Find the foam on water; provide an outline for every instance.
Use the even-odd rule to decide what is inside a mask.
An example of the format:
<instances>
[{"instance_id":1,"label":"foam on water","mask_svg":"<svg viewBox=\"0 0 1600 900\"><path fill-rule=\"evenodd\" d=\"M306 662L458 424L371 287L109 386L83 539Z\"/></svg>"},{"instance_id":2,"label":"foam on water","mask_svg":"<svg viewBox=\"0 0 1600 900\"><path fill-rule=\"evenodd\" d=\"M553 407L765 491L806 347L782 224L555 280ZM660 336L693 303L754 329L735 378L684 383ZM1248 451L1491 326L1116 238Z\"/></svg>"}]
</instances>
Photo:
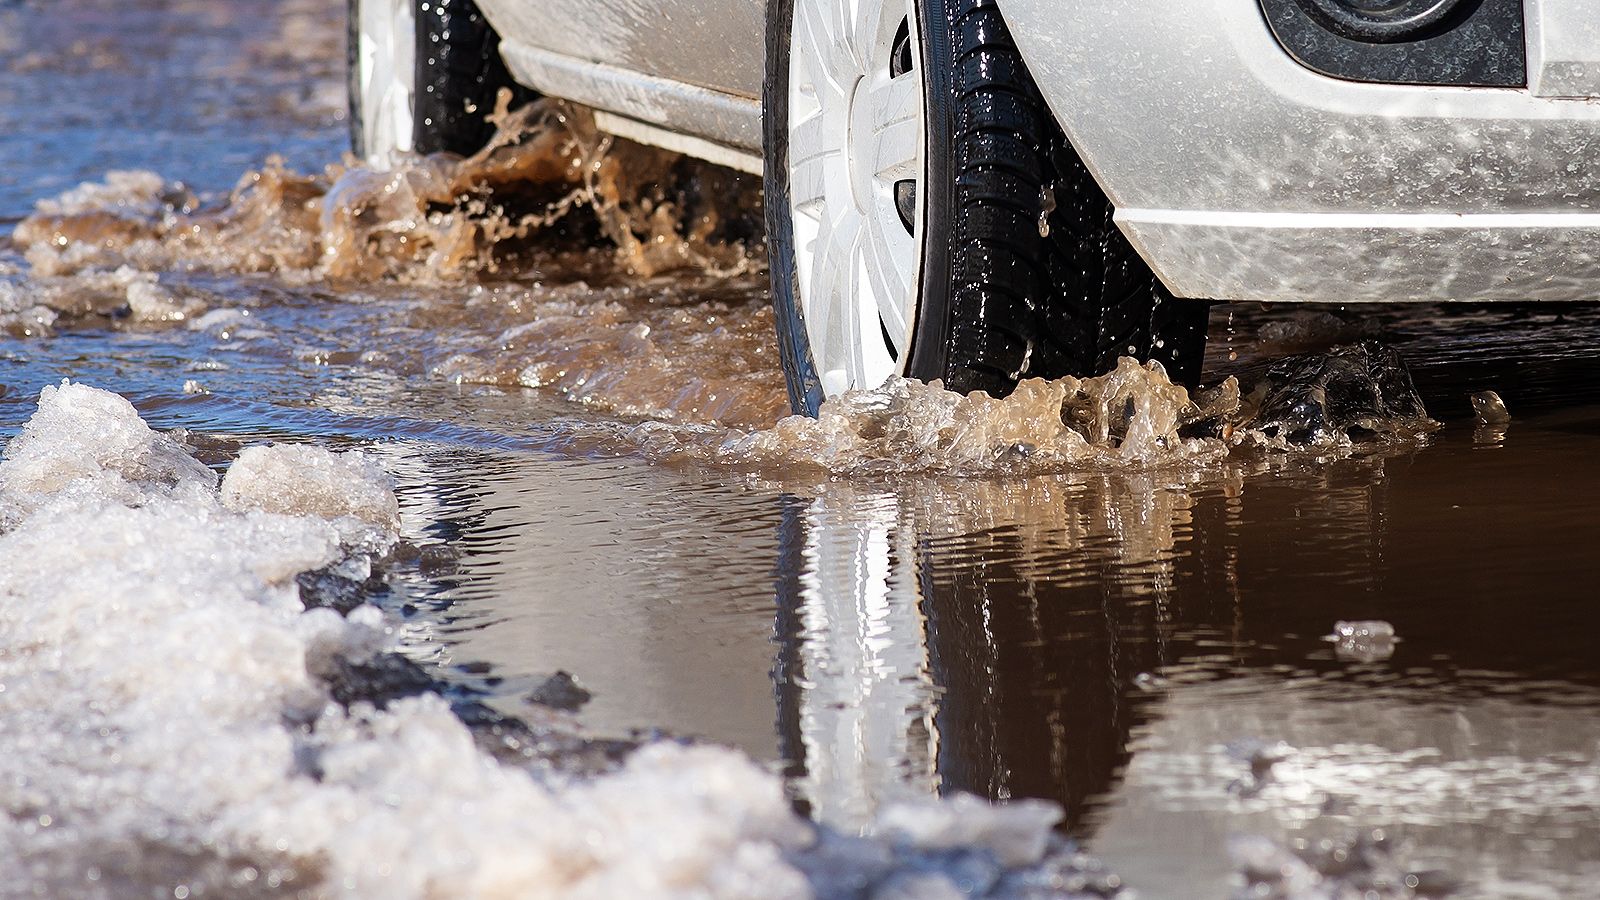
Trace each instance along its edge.
<instances>
[{"instance_id":1,"label":"foam on water","mask_svg":"<svg viewBox=\"0 0 1600 900\"><path fill-rule=\"evenodd\" d=\"M94 897L180 888L190 897L308 887L321 896L805 897L825 887L806 871L852 872L857 887L907 871L937 874L936 860L962 849L990 867L975 896L1020 887L1028 873L1001 880L1009 868L1039 865L1060 842L1048 835L1060 812L1035 803L1000 809L972 800L888 808L880 844L820 835L788 807L779 779L730 749L669 743L647 744L612 773L585 780L541 778L491 758L438 694L342 706L329 695L328 672L390 650L395 640L376 607L358 607L347 616L302 604L296 574L330 567L358 578L396 541L397 506L389 478L370 458L302 446L247 447L221 482L174 438L149 430L126 399L82 385L66 384L43 391L38 409L0 461L0 722L0 746L9 774L0 795L0 864L10 889Z\"/></svg>"},{"instance_id":2,"label":"foam on water","mask_svg":"<svg viewBox=\"0 0 1600 900\"><path fill-rule=\"evenodd\" d=\"M810 466L841 474L893 474L915 472L975 475L1060 470L1102 463L1148 462L1160 458L1212 458L1227 450L1221 442L1180 437L1179 424L1204 416L1182 387L1171 384L1158 364L1143 365L1125 358L1111 374L1092 379L1025 380L1010 396L999 400L982 393L965 396L944 390L940 384L897 378L874 390L852 392L825 402L817 418L789 416L769 429L727 435L717 442L681 441L669 430L641 429L650 451L667 456L681 454L721 463L761 467Z\"/></svg>"},{"instance_id":3,"label":"foam on water","mask_svg":"<svg viewBox=\"0 0 1600 900\"><path fill-rule=\"evenodd\" d=\"M0 331L16 337L46 337L58 330L97 321L109 324L120 322L125 327L160 327L176 323L195 323L208 309L207 299L192 288L176 289L168 285L158 273L141 271L125 265L112 270L91 270L67 276L42 276L22 272L0 260Z\"/></svg>"},{"instance_id":4,"label":"foam on water","mask_svg":"<svg viewBox=\"0 0 1600 900\"><path fill-rule=\"evenodd\" d=\"M1340 364L1341 391L1327 390L1316 380L1327 367L1321 355L1287 361L1280 381L1270 377L1244 398L1233 376L1194 394L1170 381L1160 365L1122 358L1113 371L1099 377L1024 380L1007 398L949 393L939 384L894 377L877 389L850 392L825 402L816 418L789 416L770 428L746 431L693 429L647 422L628 433L651 458L705 462L760 470L815 469L838 475L866 476L916 474L976 476L1032 474L1087 469L1216 464L1233 452L1305 450L1321 454L1346 454L1366 443L1416 439L1432 428L1397 355L1390 352L1380 367L1359 347L1337 349L1326 358Z\"/></svg>"}]
</instances>

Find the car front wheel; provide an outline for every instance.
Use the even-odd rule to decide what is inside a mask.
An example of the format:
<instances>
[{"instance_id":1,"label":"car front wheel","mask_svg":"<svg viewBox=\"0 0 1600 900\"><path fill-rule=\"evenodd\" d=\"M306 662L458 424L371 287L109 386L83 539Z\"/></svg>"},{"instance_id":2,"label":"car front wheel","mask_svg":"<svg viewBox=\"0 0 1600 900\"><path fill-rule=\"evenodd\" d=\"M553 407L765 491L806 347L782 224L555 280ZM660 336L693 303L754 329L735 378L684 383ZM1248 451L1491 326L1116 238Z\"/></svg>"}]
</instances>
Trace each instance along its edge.
<instances>
[{"instance_id":1,"label":"car front wheel","mask_svg":"<svg viewBox=\"0 0 1600 900\"><path fill-rule=\"evenodd\" d=\"M893 375L940 380L951 390L1005 395L1021 378L1099 374L1123 355L1160 360L1177 381L1197 379L1205 337L1206 303L1172 299L1112 222L1112 206L1065 138L1030 77L993 0L769 0L765 116L765 185L772 292L792 407L813 415L825 397L878 385Z\"/></svg>"}]
</instances>

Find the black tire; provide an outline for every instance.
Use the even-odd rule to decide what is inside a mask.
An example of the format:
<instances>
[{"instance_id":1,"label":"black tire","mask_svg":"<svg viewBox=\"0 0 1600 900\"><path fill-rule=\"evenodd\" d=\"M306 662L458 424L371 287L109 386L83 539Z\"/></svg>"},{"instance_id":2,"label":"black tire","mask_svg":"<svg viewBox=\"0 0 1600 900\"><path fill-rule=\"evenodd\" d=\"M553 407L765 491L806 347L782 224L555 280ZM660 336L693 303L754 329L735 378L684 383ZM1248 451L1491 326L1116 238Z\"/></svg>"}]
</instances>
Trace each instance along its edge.
<instances>
[{"instance_id":1,"label":"black tire","mask_svg":"<svg viewBox=\"0 0 1600 900\"><path fill-rule=\"evenodd\" d=\"M993 0L918 0L927 120L924 241L919 303L905 370L912 378L941 379L950 390L1005 396L1021 378L1101 374L1123 355L1160 360L1175 381L1196 382L1205 343L1208 303L1173 299L1112 221L1113 206L1073 150L1037 90ZM823 398L798 305L788 178L788 70L794 0L768 0L767 68L765 82L766 211L773 300L791 403L796 412L815 414Z\"/></svg>"},{"instance_id":2,"label":"black tire","mask_svg":"<svg viewBox=\"0 0 1600 900\"><path fill-rule=\"evenodd\" d=\"M413 99L413 148L417 153L452 152L466 157L485 146L495 130L484 118L494 107L500 88L513 90L513 106L532 99L533 93L514 82L499 53L499 36L472 0L415 0L415 77ZM348 0L350 129L352 149L358 157L366 157L357 69L358 28L360 0Z\"/></svg>"},{"instance_id":3,"label":"black tire","mask_svg":"<svg viewBox=\"0 0 1600 900\"><path fill-rule=\"evenodd\" d=\"M418 0L417 84L414 143L419 153L446 151L468 156L483 147L495 132L484 116L493 111L499 90L504 87L514 92L513 107L532 98L531 93L514 81L499 54L500 37L472 0Z\"/></svg>"}]
</instances>

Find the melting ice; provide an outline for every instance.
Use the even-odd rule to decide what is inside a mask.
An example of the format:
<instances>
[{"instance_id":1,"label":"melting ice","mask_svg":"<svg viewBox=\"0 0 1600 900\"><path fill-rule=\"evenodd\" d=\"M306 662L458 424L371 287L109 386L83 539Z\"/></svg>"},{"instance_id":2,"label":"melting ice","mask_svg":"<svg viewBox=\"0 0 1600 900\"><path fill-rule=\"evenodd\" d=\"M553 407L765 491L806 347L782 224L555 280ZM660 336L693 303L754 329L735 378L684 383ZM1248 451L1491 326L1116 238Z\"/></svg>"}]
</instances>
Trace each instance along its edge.
<instances>
[{"instance_id":1,"label":"melting ice","mask_svg":"<svg viewBox=\"0 0 1600 900\"><path fill-rule=\"evenodd\" d=\"M9 888L55 895L118 896L153 890L197 897L307 890L316 895L363 897L807 897L934 889L955 896L1105 896L1117 883L1049 831L1060 811L1037 802L997 808L971 799L891 806L870 840L823 832L792 813L778 778L732 750L659 741L635 751L616 771L589 779L541 777L488 756L442 697L427 693L382 704L334 702L325 677L338 660L363 660L392 650L394 638L375 606L340 614L301 603L296 574L330 568L358 577L396 542L397 506L389 476L362 453L279 445L246 448L220 481L175 438L149 429L126 399L82 384L45 388L37 412L6 449L0 475L0 749L9 775L0 789L0 865Z\"/></svg>"}]
</instances>

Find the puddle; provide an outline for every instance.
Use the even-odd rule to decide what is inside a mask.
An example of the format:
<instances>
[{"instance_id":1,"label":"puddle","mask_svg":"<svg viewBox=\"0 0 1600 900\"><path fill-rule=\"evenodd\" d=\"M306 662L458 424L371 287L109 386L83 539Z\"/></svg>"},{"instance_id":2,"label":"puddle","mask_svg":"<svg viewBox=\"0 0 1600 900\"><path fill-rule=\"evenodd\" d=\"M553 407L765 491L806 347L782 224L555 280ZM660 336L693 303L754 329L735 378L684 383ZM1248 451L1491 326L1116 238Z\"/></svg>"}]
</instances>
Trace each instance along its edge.
<instances>
[{"instance_id":1,"label":"puddle","mask_svg":"<svg viewBox=\"0 0 1600 900\"><path fill-rule=\"evenodd\" d=\"M1575 897L1600 878L1599 660L1591 649L1594 462L1600 449L1600 306L1216 309L1204 392L1193 397L1132 363L1103 378L1031 384L1001 402L901 382L831 403L819 420L786 419L756 235L709 199L752 189L600 138L567 110L475 161L417 162L382 176L342 163L340 20L324 3L131 3L113 10L75 2L0 6L0 42L13 53L0 89L0 210L0 432L12 457L4 477L0 731L26 782L0 795L0 860L46 893L185 889L192 896L434 892L472 883L485 892L647 893L669 876L729 896L960 888L972 896L1111 895L1130 884L1140 897L1327 896ZM16 438L44 389L66 378L123 394L162 440L99 393L68 393L105 416L96 437ZM639 177L670 169L678 188L628 202L608 158ZM543 168L538 190L507 187L527 167ZM1051 803L991 808L961 796Z\"/></svg>"}]
</instances>

